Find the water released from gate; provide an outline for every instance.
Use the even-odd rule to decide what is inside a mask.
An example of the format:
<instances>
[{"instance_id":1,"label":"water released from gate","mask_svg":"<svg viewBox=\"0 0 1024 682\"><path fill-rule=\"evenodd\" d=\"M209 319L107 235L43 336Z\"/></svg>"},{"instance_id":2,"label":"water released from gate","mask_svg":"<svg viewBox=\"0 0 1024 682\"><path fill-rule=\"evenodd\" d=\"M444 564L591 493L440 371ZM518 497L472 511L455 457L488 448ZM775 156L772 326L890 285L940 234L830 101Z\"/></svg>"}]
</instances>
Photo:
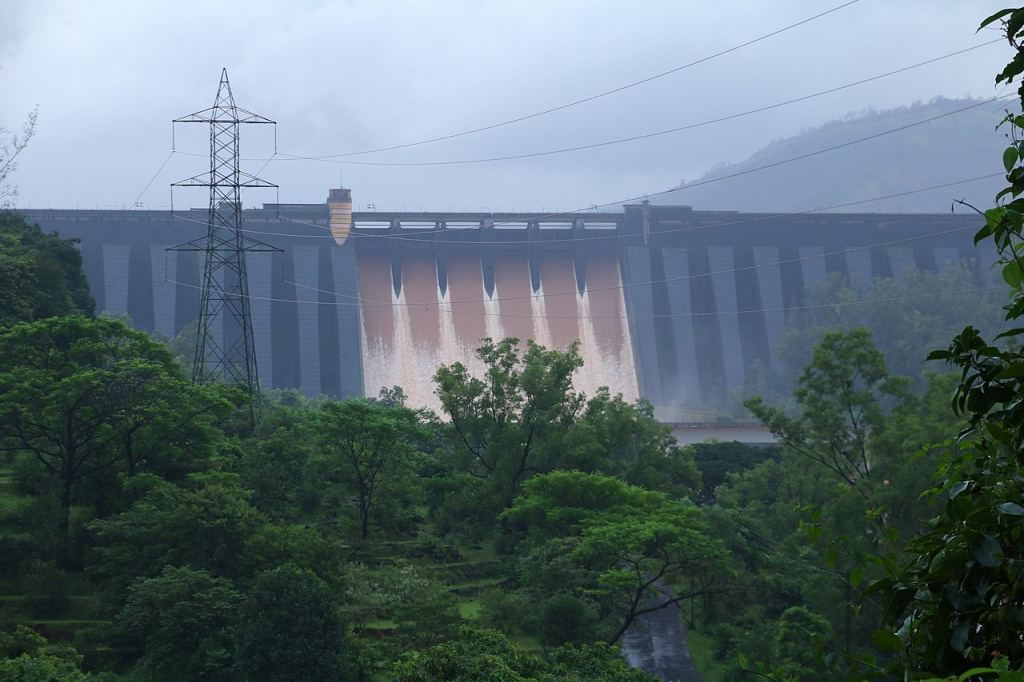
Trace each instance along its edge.
<instances>
[{"instance_id":1,"label":"water released from gate","mask_svg":"<svg viewBox=\"0 0 1024 682\"><path fill-rule=\"evenodd\" d=\"M582 261L585 284L580 292L572 256L540 256L539 288L534 290L527 257L499 256L494 259L493 292L487 293L481 259L473 256L450 257L446 262L447 279L439 283L437 264L432 256L404 256L399 264L400 276L393 276L391 257L383 255L361 255L357 262L362 330L364 384L368 395L374 395L381 387L402 386L411 407L427 407L439 412L440 404L434 392L432 377L439 365L463 362L474 376L483 374L483 366L474 353L482 337L531 339L548 348L563 350L578 339L585 366L574 377L576 390L592 396L602 385L632 401L639 395L618 261L614 256L587 256Z\"/></svg>"}]
</instances>

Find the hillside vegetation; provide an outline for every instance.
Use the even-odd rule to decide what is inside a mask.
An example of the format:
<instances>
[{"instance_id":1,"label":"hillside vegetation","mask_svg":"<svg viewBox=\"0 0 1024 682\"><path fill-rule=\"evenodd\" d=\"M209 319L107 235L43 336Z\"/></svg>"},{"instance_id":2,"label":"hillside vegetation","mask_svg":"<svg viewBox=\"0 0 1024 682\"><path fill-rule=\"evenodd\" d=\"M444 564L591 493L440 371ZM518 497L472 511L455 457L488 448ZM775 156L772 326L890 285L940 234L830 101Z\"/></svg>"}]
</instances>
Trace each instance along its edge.
<instances>
[{"instance_id":1,"label":"hillside vegetation","mask_svg":"<svg viewBox=\"0 0 1024 682\"><path fill-rule=\"evenodd\" d=\"M767 145L742 162L720 166L673 192L650 198L653 204L688 205L700 210L732 210L744 212L793 212L832 207L844 212L948 213L953 199L965 199L983 209L1002 185L999 159L1006 142L1005 131L995 129L1005 113L1003 104L980 100L940 98L927 103L918 103L892 110L858 112ZM984 180L867 203L859 202L995 174ZM832 151L815 153L842 145L849 145ZM769 170L754 170L768 165Z\"/></svg>"}]
</instances>

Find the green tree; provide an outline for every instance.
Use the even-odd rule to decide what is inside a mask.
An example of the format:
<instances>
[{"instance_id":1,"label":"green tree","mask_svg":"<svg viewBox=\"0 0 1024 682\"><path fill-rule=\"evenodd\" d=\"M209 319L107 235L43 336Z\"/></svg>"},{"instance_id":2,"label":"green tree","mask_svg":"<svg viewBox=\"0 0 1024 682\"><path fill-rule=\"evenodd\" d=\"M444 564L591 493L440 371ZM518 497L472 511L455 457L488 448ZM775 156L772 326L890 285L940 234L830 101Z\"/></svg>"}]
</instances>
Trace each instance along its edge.
<instances>
[{"instance_id":1,"label":"green tree","mask_svg":"<svg viewBox=\"0 0 1024 682\"><path fill-rule=\"evenodd\" d=\"M702 505L713 505L716 500L716 491L726 480L728 474L741 472L769 459L777 459L781 456L779 446L765 447L740 443L736 441L731 442L711 440L693 446L695 464L700 472L702 488L697 500Z\"/></svg>"},{"instance_id":2,"label":"green tree","mask_svg":"<svg viewBox=\"0 0 1024 682\"><path fill-rule=\"evenodd\" d=\"M834 549L840 543L854 554L869 552L881 541L897 550L895 528L915 532L934 509L914 495L936 454L913 455L951 421L934 414L934 402L945 384L937 376L930 380L934 384L920 399L905 391L906 380L890 376L866 329L827 333L800 379L794 398L799 412L795 418L754 398L747 405L784 443L781 457L730 477L715 496L722 511L717 528L730 534L722 537L753 539L767 550L768 562L751 561L743 586L773 606L757 612L744 606L734 612L772 626L786 608L801 607L824 617L849 648L865 649L871 647L868 625L877 608L872 602L854 606L866 570L847 554ZM748 646L753 660L770 660L763 644L753 638L735 643L738 650ZM740 623L732 613L715 606L711 609L722 632ZM824 548L810 546L822 538ZM775 657L775 665L787 663Z\"/></svg>"},{"instance_id":3,"label":"green tree","mask_svg":"<svg viewBox=\"0 0 1024 682\"><path fill-rule=\"evenodd\" d=\"M66 316L17 325L0 334L0 447L8 451L30 453L60 485L59 533L67 550L70 512L75 485L123 462L132 467L148 453L190 431L188 424L207 412L215 413L224 403L207 395L201 398L187 383L165 348L142 334L110 320ZM145 442L146 450L135 447Z\"/></svg>"},{"instance_id":4,"label":"green tree","mask_svg":"<svg viewBox=\"0 0 1024 682\"><path fill-rule=\"evenodd\" d=\"M827 641L831 636L831 626L826 619L799 605L786 610L778 619L773 642L773 659L786 675L798 675L800 680L807 682L827 682L833 678L816 659L816 652L812 642L815 637Z\"/></svg>"},{"instance_id":5,"label":"green tree","mask_svg":"<svg viewBox=\"0 0 1024 682\"><path fill-rule=\"evenodd\" d=\"M863 679L888 673L918 680L931 674L966 679L1024 680L1024 642L1020 636L1024 613L1020 568L1024 563L1024 507L1020 505L1024 492L1024 356L1020 349L1021 328L1014 326L998 336L1006 346L988 343L977 329L970 325L952 340L947 350L932 352L930 359L943 360L960 370L960 379L951 406L969 422L950 446L950 453L938 469L935 485L928 492L943 501L941 513L931 521L929 530L910 541L905 557L869 556L886 574L872 583L870 591L881 596L883 629L874 635L877 643L898 656L885 672L861 660ZM1008 186L996 196L997 206L984 212L986 223L975 236L975 243L991 238L999 252L1003 278L1011 290L1005 318L1013 325L1024 313L1024 267L1020 258L1024 220L1024 116L1008 112L1005 122L1010 143L1003 156ZM995 82L1010 84L1024 73L1024 8L1009 8L996 13L982 22L982 28L1001 22L1014 56ZM1024 80L1017 91L1024 107Z\"/></svg>"},{"instance_id":6,"label":"green tree","mask_svg":"<svg viewBox=\"0 0 1024 682\"><path fill-rule=\"evenodd\" d=\"M868 284L850 285L840 273L834 273L825 281L808 287L804 294L805 307L787 318L786 334L776 349L777 354L791 370L776 377L779 390L789 393L793 387L788 377L796 377L812 359L813 349L820 344L826 333L863 327L870 331L874 342L894 374L911 377L916 391L924 387L924 365L920 360L932 349L946 345L948 340L968 323L986 330L998 330L1001 321L999 293L995 291L978 291L982 287L977 269L967 265L938 263L939 271L908 269Z\"/></svg>"},{"instance_id":7,"label":"green tree","mask_svg":"<svg viewBox=\"0 0 1024 682\"><path fill-rule=\"evenodd\" d=\"M357 634L368 640L368 657L381 661L394 661L400 652L435 644L455 635L461 621L458 600L449 587L436 577L405 562L400 561L393 565L370 566L359 563L350 564L345 571L345 588L341 612ZM380 638L373 637L371 631L385 630L388 636Z\"/></svg>"},{"instance_id":8,"label":"green tree","mask_svg":"<svg viewBox=\"0 0 1024 682\"><path fill-rule=\"evenodd\" d=\"M581 579L582 584L547 587L590 595L615 615L607 643L615 644L638 616L677 605L717 588L728 576L725 546L708 535L699 508L672 499L663 493L646 490L607 476L577 472L558 471L532 478L524 484L523 493L503 515L504 521L528 529L525 542L545 554L545 548L554 548L553 554L564 556L572 569L565 572L567 579Z\"/></svg>"},{"instance_id":9,"label":"green tree","mask_svg":"<svg viewBox=\"0 0 1024 682\"><path fill-rule=\"evenodd\" d=\"M0 631L0 680L15 682L47 682L60 680L62 682L83 682L92 678L78 669L82 659L72 647L50 645L45 638L26 626L19 625L11 632Z\"/></svg>"},{"instance_id":10,"label":"green tree","mask_svg":"<svg viewBox=\"0 0 1024 682\"><path fill-rule=\"evenodd\" d=\"M313 572L290 564L286 564L272 570L261 572L246 594L246 601L240 614L241 624L236 631L236 667L244 680L317 681L338 681L354 679L349 672L345 657L346 629L338 614L336 602L328 585Z\"/></svg>"},{"instance_id":11,"label":"green tree","mask_svg":"<svg viewBox=\"0 0 1024 682\"><path fill-rule=\"evenodd\" d=\"M534 655L518 647L496 631L464 627L457 638L410 655L407 660L393 665L390 682L653 682L659 678L637 669L628 668L615 648L600 644L578 648L567 646L554 650L545 658Z\"/></svg>"},{"instance_id":12,"label":"green tree","mask_svg":"<svg viewBox=\"0 0 1024 682\"><path fill-rule=\"evenodd\" d=\"M23 247L19 238L13 234L0 233L0 327L6 327L22 321L30 320L34 317L33 298L36 294L35 285L35 263L31 253Z\"/></svg>"},{"instance_id":13,"label":"green tree","mask_svg":"<svg viewBox=\"0 0 1024 682\"><path fill-rule=\"evenodd\" d=\"M610 645L616 643L639 616L679 604L723 586L728 574L724 546L707 534L697 509L688 505L666 501L653 514L632 514L584 529L582 540L572 553L572 558L587 567L594 575L598 595L612 599L618 612L621 625L607 640ZM675 586L669 590L668 582Z\"/></svg>"},{"instance_id":14,"label":"green tree","mask_svg":"<svg viewBox=\"0 0 1024 682\"><path fill-rule=\"evenodd\" d=\"M128 511L90 523L88 527L96 539L89 569L104 580L109 592L116 598L123 594L128 584L138 577L155 578L168 566L183 566L206 571L213 576L234 579L249 579L262 569L290 561L319 569L330 564L328 544L313 530L275 525L249 503L249 492L239 486L237 476L223 473L191 474L182 485L175 485L152 476L140 476L132 483L139 497Z\"/></svg>"},{"instance_id":15,"label":"green tree","mask_svg":"<svg viewBox=\"0 0 1024 682\"><path fill-rule=\"evenodd\" d=\"M367 540L371 521L380 508L393 504L403 495L407 496L412 485L416 451L412 443L426 437L427 433L421 425L419 413L406 407L353 398L343 402L325 401L316 416L314 426L320 446L320 453L312 458L310 463L323 482L339 486L341 499L353 499L359 521L360 539Z\"/></svg>"},{"instance_id":16,"label":"green tree","mask_svg":"<svg viewBox=\"0 0 1024 682\"><path fill-rule=\"evenodd\" d=\"M700 473L694 462L692 449L679 447L671 433L671 427L659 422L650 403L642 399L631 405L621 395L611 396L606 388L601 388L595 396L587 400L585 409L565 433L558 463L560 467L618 476L630 484L667 492L674 496L693 495L700 487Z\"/></svg>"},{"instance_id":17,"label":"green tree","mask_svg":"<svg viewBox=\"0 0 1024 682\"><path fill-rule=\"evenodd\" d=\"M517 682L536 679L545 669L543 661L538 657L520 649L496 631L463 628L458 638L434 646L424 651L412 653L408 659L393 666L390 678L390 682Z\"/></svg>"},{"instance_id":18,"label":"green tree","mask_svg":"<svg viewBox=\"0 0 1024 682\"><path fill-rule=\"evenodd\" d=\"M516 498L511 508L502 514L502 519L517 533L534 545L556 538L579 535L585 527L599 525L608 513L631 512L644 513L653 511L666 499L664 494L630 485L612 476L574 471L558 470L533 478L524 485L523 494Z\"/></svg>"},{"instance_id":19,"label":"green tree","mask_svg":"<svg viewBox=\"0 0 1024 682\"><path fill-rule=\"evenodd\" d=\"M527 478L561 468L618 476L632 484L665 491L675 496L692 496L700 487L700 475L694 463L691 449L677 447L669 428L656 421L650 404L642 400L630 405L620 395L612 396L604 387L589 399L573 389L573 375L583 364L576 344L564 352L549 350L529 340L523 348L514 337L496 342L486 338L477 353L485 368L483 376L474 376L460 363L439 368L434 378L443 411L450 421L446 430L447 458L441 457L454 468L455 476L431 482L435 519L443 528L478 526L490 521L509 505ZM458 475L474 476L482 484L473 486ZM468 521L457 522L458 517L469 517Z\"/></svg>"},{"instance_id":20,"label":"green tree","mask_svg":"<svg viewBox=\"0 0 1024 682\"><path fill-rule=\"evenodd\" d=\"M871 334L861 327L847 332L829 332L814 350L812 361L801 375L794 397L801 410L797 418L790 417L783 410L768 406L758 396L744 403L765 426L791 450L820 465L837 476L846 484L854 486L869 476L875 463L869 444L870 437L884 427L885 398L906 395L906 382L887 373L884 358L871 341Z\"/></svg>"},{"instance_id":21,"label":"green tree","mask_svg":"<svg viewBox=\"0 0 1024 682\"><path fill-rule=\"evenodd\" d=\"M82 266L82 257L75 240L63 240L55 233L47 234L37 225L29 225L23 215L0 209L0 306L0 328L18 323L58 316L79 314L89 316L93 315L95 306Z\"/></svg>"},{"instance_id":22,"label":"green tree","mask_svg":"<svg viewBox=\"0 0 1024 682\"><path fill-rule=\"evenodd\" d=\"M533 474L551 470L559 455L557 435L575 421L583 405L583 397L574 392L572 375L583 364L576 344L564 352L546 349L529 339L523 351L517 338L507 338L497 342L486 338L476 352L485 367L484 377L473 377L462 363L439 367L434 377L442 407L450 422L448 435L458 468L491 483L501 505L509 503L523 480Z\"/></svg>"},{"instance_id":23,"label":"green tree","mask_svg":"<svg viewBox=\"0 0 1024 682\"><path fill-rule=\"evenodd\" d=\"M230 680L233 658L231 632L239 620L238 610L244 600L229 579L213 577L205 571L184 567L166 566L157 577L138 579L130 586L126 603L115 619L115 628L121 639L138 647L142 654L132 670L133 678L149 680Z\"/></svg>"},{"instance_id":24,"label":"green tree","mask_svg":"<svg viewBox=\"0 0 1024 682\"><path fill-rule=\"evenodd\" d=\"M301 515L311 513L323 492L321 481L313 475L309 462L317 451L316 433L313 423L317 410L303 403L291 404L272 394L265 401L263 415L251 437L242 441L236 470L244 487L252 492L252 504L273 518L294 520Z\"/></svg>"}]
</instances>

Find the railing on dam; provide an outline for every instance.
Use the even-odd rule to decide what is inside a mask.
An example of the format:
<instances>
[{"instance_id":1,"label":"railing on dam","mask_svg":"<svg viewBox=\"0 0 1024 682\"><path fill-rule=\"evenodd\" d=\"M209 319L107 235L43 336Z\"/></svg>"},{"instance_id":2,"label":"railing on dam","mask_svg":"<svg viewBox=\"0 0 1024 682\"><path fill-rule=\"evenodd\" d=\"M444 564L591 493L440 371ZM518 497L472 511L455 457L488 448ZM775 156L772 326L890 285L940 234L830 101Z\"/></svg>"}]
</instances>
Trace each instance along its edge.
<instances>
[{"instance_id":1,"label":"railing on dam","mask_svg":"<svg viewBox=\"0 0 1024 682\"><path fill-rule=\"evenodd\" d=\"M505 253L530 251L539 249L569 251L616 251L622 249L624 213L584 213L562 214L504 213L354 212L352 216L352 227L349 238L357 250L395 253L414 252L430 249L445 251L459 251L467 249L500 250Z\"/></svg>"}]
</instances>

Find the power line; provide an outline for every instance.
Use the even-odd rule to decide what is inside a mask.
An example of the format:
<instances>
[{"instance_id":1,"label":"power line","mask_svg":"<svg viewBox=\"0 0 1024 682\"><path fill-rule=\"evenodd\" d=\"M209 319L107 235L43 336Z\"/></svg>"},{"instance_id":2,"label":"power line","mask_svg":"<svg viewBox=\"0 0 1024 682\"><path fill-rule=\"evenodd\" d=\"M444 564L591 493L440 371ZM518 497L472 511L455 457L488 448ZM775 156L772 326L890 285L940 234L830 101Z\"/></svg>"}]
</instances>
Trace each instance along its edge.
<instances>
[{"instance_id":1,"label":"power line","mask_svg":"<svg viewBox=\"0 0 1024 682\"><path fill-rule=\"evenodd\" d=\"M670 319L689 317L710 317L808 310L873 304L990 292L1004 290L1002 286L985 287L874 299L773 308L727 311L699 312L642 315L643 318ZM497 312L456 311L446 308L461 302L439 302L435 305L386 303L361 300L355 302L317 301L305 301L265 296L254 296L250 294L248 299L302 305L333 306L337 307L350 306L362 306L366 304L395 307L401 307L413 310L421 309L456 316L496 317L514 319L532 319L538 316L533 314L525 315ZM542 316L546 319L587 319L592 320L613 319L626 320L630 315L554 315L546 313ZM298 284L286 281L287 284L340 297L353 298ZM173 280L166 280L171 283L188 288L203 289L199 285ZM499 304L514 299L498 299Z\"/></svg>"},{"instance_id":2,"label":"power line","mask_svg":"<svg viewBox=\"0 0 1024 682\"><path fill-rule=\"evenodd\" d=\"M788 217L814 214L916 194L1002 176L1002 173L992 173L981 176L860 200L788 213L775 213L760 215L748 219L714 223L661 230L657 234L662 235L748 225L756 223L772 221ZM262 236L275 236L321 240L334 239L329 233L330 227L277 215L279 220L313 228L326 234L302 234L247 230L243 229L244 232ZM597 235L572 239L544 239L544 244L576 242L611 239L620 239L621 235L616 232L608 235ZM400 241L423 241L413 237L365 234L352 232L349 237L361 237L369 239L392 239ZM204 225L204 221L188 218L178 213L174 218L181 221ZM430 244L461 244L465 242L453 240L432 239ZM473 244L508 244L508 242L488 240L474 240Z\"/></svg>"},{"instance_id":3,"label":"power line","mask_svg":"<svg viewBox=\"0 0 1024 682\"><path fill-rule=\"evenodd\" d=\"M661 191L653 192L599 205L595 208L615 206L647 199L653 196L662 196L685 190L750 174L841 149L896 133L1004 99L998 96L985 100L981 100L965 107L947 112L919 121L850 141L778 161L720 176ZM420 241L416 238L399 235L375 235L353 232L353 236L365 239L397 240ZM592 211L595 207L591 207L534 216L517 221L542 219ZM613 236L596 236L569 240L548 240L552 243L563 241L577 241L585 239L605 239ZM854 205L859 202L851 202L836 207ZM894 197L913 192L895 194ZM976 178L992 177L998 174Z\"/></svg>"},{"instance_id":4,"label":"power line","mask_svg":"<svg viewBox=\"0 0 1024 682\"><path fill-rule=\"evenodd\" d=\"M350 165L408 167L462 165L534 158L600 148L672 134L732 120L798 103L875 81L912 70L1000 42L1002 40L994 40L909 66L811 94L737 113L665 130L606 141L570 147L520 154L472 159L416 162L383 162L336 160L336 156L301 156L282 153L279 155L289 157L281 161L314 161Z\"/></svg>"},{"instance_id":5,"label":"power line","mask_svg":"<svg viewBox=\"0 0 1024 682\"><path fill-rule=\"evenodd\" d=\"M153 183L176 152L172 148L172 150L142 190L131 204L131 208L134 209L141 199L141 198Z\"/></svg>"},{"instance_id":6,"label":"power line","mask_svg":"<svg viewBox=\"0 0 1024 682\"><path fill-rule=\"evenodd\" d=\"M806 101L910 71L1001 42L1001 38L966 48L914 64L842 85L784 101L759 107L741 112L665 130L583 145L523 154L473 159L426 162L370 162L335 160L342 155L329 155L307 156L275 152L275 156L287 157L278 160L282 162L305 161L316 161L327 163L374 166L409 166L454 165L481 163L539 157L592 149L652 138L702 127L728 121ZM272 161L274 157L267 159L249 158L245 161ZM187 155L202 156L196 153L180 152Z\"/></svg>"},{"instance_id":7,"label":"power line","mask_svg":"<svg viewBox=\"0 0 1024 682\"><path fill-rule=\"evenodd\" d=\"M916 122L854 140L804 154L784 160L706 180L693 182L681 187L671 189L649 195L656 196L705 185L776 167L796 161L801 160L876 139L950 116L1007 98L995 97L965 107L941 114Z\"/></svg>"},{"instance_id":8,"label":"power line","mask_svg":"<svg viewBox=\"0 0 1024 682\"><path fill-rule=\"evenodd\" d=\"M639 140L657 136L686 130L710 124L733 119L813 97L810 96L705 122L659 132L588 145L524 154L485 158L442 161L410 162L370 162L346 161L336 162L350 165L401 167L425 167L463 165L532 158L590 149ZM669 192L705 184L780 165L887 135L997 101L1000 97L996 97L980 101L966 107L948 112L894 129L783 161L719 178L691 183L683 187L667 190Z\"/></svg>"},{"instance_id":9,"label":"power line","mask_svg":"<svg viewBox=\"0 0 1024 682\"><path fill-rule=\"evenodd\" d=\"M765 268L825 259L831 254L823 253L757 265L643 282L628 283L586 290L588 294L609 291L621 292L629 288L649 286L752 271ZM392 301L380 301L342 294L285 280L287 284L336 298L352 299L352 302L327 301L301 301L263 297L261 300L295 303L314 303L320 305L401 307L418 310L422 304L399 303ZM844 249L842 255L879 248L884 248L959 232L978 229L978 226L970 226L875 244ZM578 295L576 291L569 292L535 293L525 296L503 297L497 299L499 303L506 302ZM802 306L778 309L742 310L707 313L682 313L677 316L699 316L749 313L804 309ZM441 310L445 306L462 305L479 302L479 299L459 301L439 301L428 308ZM458 311L458 314L479 314L468 311ZM987 291L992 289L971 289L970 292ZM498 313L484 313L484 315L509 316ZM184 286L199 288L194 285L176 282ZM677 315L662 315L657 317L676 317ZM827 307L832 304L826 304L812 307ZM586 318L592 316L573 316L579 318ZM455 315L457 311L448 311ZM618 318L624 316L608 316Z\"/></svg>"},{"instance_id":10,"label":"power line","mask_svg":"<svg viewBox=\"0 0 1024 682\"><path fill-rule=\"evenodd\" d=\"M622 291L632 288L694 280L723 275L754 271L764 268L793 264L816 260L822 260L832 255L824 252L818 254L778 261L763 264L669 278L587 289L588 294L609 291ZM876 244L843 249L842 255L875 249L888 247L960 232L977 230L981 226L974 225L966 227L958 228ZM539 293L522 296L502 297L498 299L499 303L523 300L531 300L578 295L576 291ZM358 297L341 296L348 298L355 298L359 304L416 308L417 304L398 304L391 301L375 301ZM308 290L329 295L341 295L330 291L286 281L286 283ZM459 301L438 302L438 305L461 305L479 302L479 298Z\"/></svg>"},{"instance_id":11,"label":"power line","mask_svg":"<svg viewBox=\"0 0 1024 682\"><path fill-rule=\"evenodd\" d=\"M420 146L436 142L457 138L506 126L554 113L630 89L729 54L781 34L821 18L857 3L860 0L851 0L842 4L820 13L764 35L697 60L643 79L568 103L523 116L469 130L415 142L359 151L319 157L325 159L368 154Z\"/></svg>"},{"instance_id":12,"label":"power line","mask_svg":"<svg viewBox=\"0 0 1024 682\"><path fill-rule=\"evenodd\" d=\"M739 226L768 221L772 221L791 216L807 215L915 194L1001 176L1001 172L877 197L785 214L768 214L749 219L664 230L660 234ZM823 254L762 265L688 276L685 280L753 270L760 268L824 258ZM847 249L844 253L880 248L977 228L968 227L872 245ZM244 232L265 236L279 236L296 238L329 239L331 235L305 235L290 233L263 232L243 229ZM628 287L672 282L685 278L671 278L633 285L627 285L591 290L596 292L611 289L622 290ZM592 237L582 237L576 240L545 240L545 243L602 239L619 239L618 233L609 235L596 235ZM299 224L328 232L330 228L311 223L278 216L280 220ZM355 297L358 302L349 305L367 304L374 305L396 305L391 302L372 301ZM332 292L289 282L291 284L333 296L349 297ZM175 219L203 226L207 223L178 214ZM499 299L506 301L517 300L536 297L532 296ZM386 239L386 235L364 235L369 238ZM433 240L436 244L455 243L450 240ZM415 238L390 237L394 239L415 241ZM480 244L495 244L506 242L481 241ZM456 301L448 304L466 303L469 301Z\"/></svg>"}]
</instances>

